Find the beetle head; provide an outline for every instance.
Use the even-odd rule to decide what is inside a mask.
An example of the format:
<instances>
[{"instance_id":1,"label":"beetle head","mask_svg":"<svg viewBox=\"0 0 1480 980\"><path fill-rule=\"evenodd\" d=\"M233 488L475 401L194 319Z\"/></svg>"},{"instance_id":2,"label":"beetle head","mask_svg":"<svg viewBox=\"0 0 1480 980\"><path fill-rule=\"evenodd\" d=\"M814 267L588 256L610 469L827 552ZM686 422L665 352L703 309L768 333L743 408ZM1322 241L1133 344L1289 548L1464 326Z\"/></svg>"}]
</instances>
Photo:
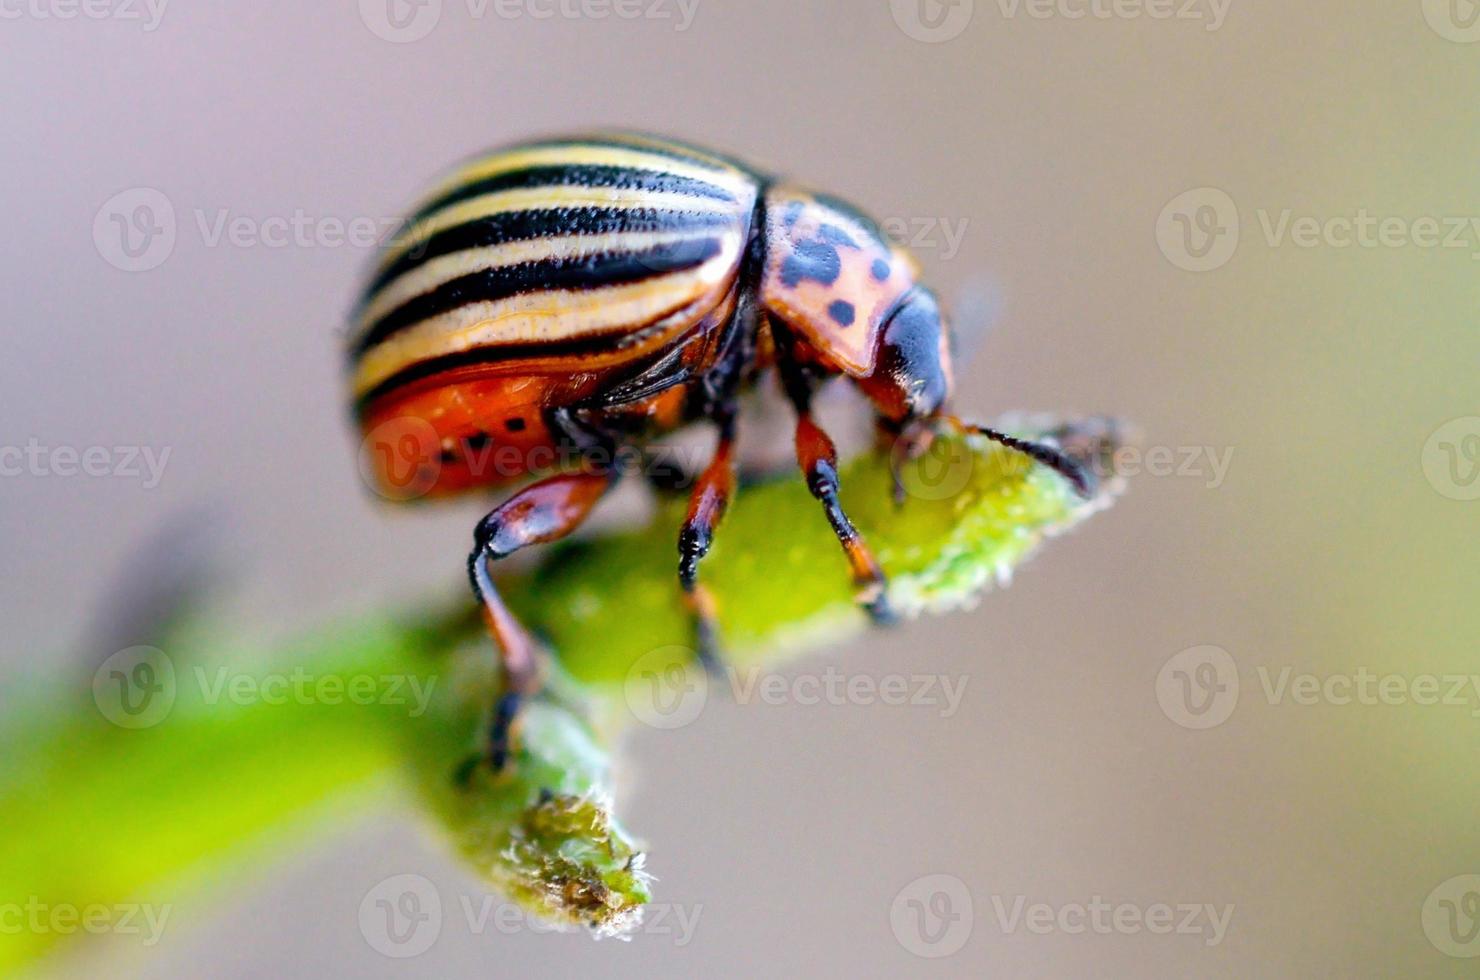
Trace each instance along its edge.
<instances>
[{"instance_id":1,"label":"beetle head","mask_svg":"<svg viewBox=\"0 0 1480 980\"><path fill-rule=\"evenodd\" d=\"M858 385L886 420L898 424L934 415L940 411L951 394L953 385L948 329L936 297L927 289L918 286L902 297L880 331L873 372L859 380Z\"/></svg>"}]
</instances>

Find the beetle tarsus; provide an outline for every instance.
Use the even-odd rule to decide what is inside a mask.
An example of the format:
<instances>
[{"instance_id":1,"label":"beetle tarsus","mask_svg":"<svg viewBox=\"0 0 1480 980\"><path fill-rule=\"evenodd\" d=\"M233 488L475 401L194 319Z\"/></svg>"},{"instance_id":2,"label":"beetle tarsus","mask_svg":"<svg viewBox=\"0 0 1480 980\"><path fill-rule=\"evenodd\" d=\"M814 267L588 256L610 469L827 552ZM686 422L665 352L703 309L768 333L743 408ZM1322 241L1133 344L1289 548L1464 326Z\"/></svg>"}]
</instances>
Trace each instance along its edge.
<instances>
[{"instance_id":1,"label":"beetle tarsus","mask_svg":"<svg viewBox=\"0 0 1480 980\"><path fill-rule=\"evenodd\" d=\"M516 692L511 691L503 694L496 703L488 737L488 758L491 769L495 772L502 772L508 764L512 754L515 734L514 729L523 696Z\"/></svg>"},{"instance_id":2,"label":"beetle tarsus","mask_svg":"<svg viewBox=\"0 0 1480 980\"><path fill-rule=\"evenodd\" d=\"M929 449L935 434L934 429L928 424L913 424L896 433L888 444L889 466L893 501L897 509L903 507L907 500L908 493L904 480L904 466L920 456ZM888 430L880 429L887 436Z\"/></svg>"},{"instance_id":3,"label":"beetle tarsus","mask_svg":"<svg viewBox=\"0 0 1480 980\"><path fill-rule=\"evenodd\" d=\"M868 614L872 623L877 626L892 626L898 623L899 615L889 598L887 580L881 579L866 584L857 597L859 603Z\"/></svg>"}]
</instances>

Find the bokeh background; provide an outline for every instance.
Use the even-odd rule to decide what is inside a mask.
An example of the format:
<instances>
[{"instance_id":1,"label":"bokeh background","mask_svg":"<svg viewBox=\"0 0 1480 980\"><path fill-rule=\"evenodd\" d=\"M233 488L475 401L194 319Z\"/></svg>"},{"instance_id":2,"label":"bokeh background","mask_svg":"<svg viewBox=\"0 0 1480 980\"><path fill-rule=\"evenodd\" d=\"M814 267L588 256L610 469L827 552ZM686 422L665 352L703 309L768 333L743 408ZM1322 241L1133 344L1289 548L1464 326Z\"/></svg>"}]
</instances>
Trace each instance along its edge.
<instances>
[{"instance_id":1,"label":"bokeh background","mask_svg":"<svg viewBox=\"0 0 1480 980\"><path fill-rule=\"evenodd\" d=\"M926 673L968 680L962 708L713 704L687 729L637 733L623 809L651 846L660 895L694 919L691 936L649 931L628 944L448 924L433 949L412 961L383 958L356 925L361 897L390 874L420 873L450 896L479 891L410 814L364 813L303 859L243 875L217 900L182 900L159 947L110 956L110 970L151 977L348 976L1470 976L1480 950L1462 876L1480 873L1480 691L1466 686L1460 704L1299 702L1265 692L1281 675L1388 676L1405 692L1423 677L1480 673L1480 323L1478 7L1453 2L997 0L640 0L619 16L602 3L339 0L310 4L177 0L161 5L30 0L3 4L4 345L0 363L0 446L138 447L169 454L160 479L17 474L0 477L1 679L15 693L88 649L115 580L144 541L182 519L207 526L225 582L223 630L271 641L341 615L445 590L456 577L477 502L400 514L377 506L360 482L339 384L341 325L374 247L339 242L324 222L393 219L432 174L487 144L590 125L634 125L731 149L902 221L944 296L994 295L998 323L962 376L961 409L985 417L1013 408L1108 412L1133 420L1182 470L1143 473L1117 508L1051 548L976 611L874 635L787 672ZM1084 932L1004 923L1017 903L1069 907L1108 903L1232 906L1226 933ZM119 238L117 222L164 198L175 215L173 241ZM949 916L901 938L890 911L913 896ZM259 235L301 214L309 240L273 247ZM1306 225L1370 216L1365 234ZM1178 704L1180 677L1220 684ZM221 220L244 219L245 239L214 236Z\"/></svg>"}]
</instances>

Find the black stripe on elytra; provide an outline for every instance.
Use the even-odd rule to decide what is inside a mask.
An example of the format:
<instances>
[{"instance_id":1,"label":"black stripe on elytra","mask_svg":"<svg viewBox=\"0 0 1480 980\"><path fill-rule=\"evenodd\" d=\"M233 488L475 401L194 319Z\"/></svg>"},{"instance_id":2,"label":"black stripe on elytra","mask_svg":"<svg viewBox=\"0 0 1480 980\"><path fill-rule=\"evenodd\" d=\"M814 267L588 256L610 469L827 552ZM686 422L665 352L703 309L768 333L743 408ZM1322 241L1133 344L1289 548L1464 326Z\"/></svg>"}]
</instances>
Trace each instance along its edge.
<instances>
[{"instance_id":1,"label":"black stripe on elytra","mask_svg":"<svg viewBox=\"0 0 1480 980\"><path fill-rule=\"evenodd\" d=\"M584 206L498 212L445 229L408 249L377 274L366 290L362 305L392 281L433 259L460 251L557 236L623 233L680 232L735 227L741 223L741 216L732 213L645 208L627 209Z\"/></svg>"},{"instance_id":2,"label":"black stripe on elytra","mask_svg":"<svg viewBox=\"0 0 1480 980\"><path fill-rule=\"evenodd\" d=\"M601 335L584 335L551 341L536 341L512 344L486 345L426 359L407 366L376 385L356 400L356 411L362 415L377 400L394 390L421 380L461 368L518 360L528 360L577 355L598 355L630 346L641 341L646 332L660 325L687 304L681 304L632 329L624 329Z\"/></svg>"},{"instance_id":3,"label":"black stripe on elytra","mask_svg":"<svg viewBox=\"0 0 1480 980\"><path fill-rule=\"evenodd\" d=\"M424 205L411 220L413 224L425 220L439 210L479 196L505 191L546 187L578 187L670 193L737 204L737 200L731 192L711 182L656 170L606 165L573 164L529 167L476 180L455 187Z\"/></svg>"},{"instance_id":4,"label":"black stripe on elytra","mask_svg":"<svg viewBox=\"0 0 1480 980\"><path fill-rule=\"evenodd\" d=\"M455 278L398 306L370 326L354 345L356 357L394 334L427 319L475 302L498 301L515 295L554 290L590 289L634 283L696 267L720 254L722 243L718 237L700 237L640 250L543 260L510 266L490 268Z\"/></svg>"}]
</instances>

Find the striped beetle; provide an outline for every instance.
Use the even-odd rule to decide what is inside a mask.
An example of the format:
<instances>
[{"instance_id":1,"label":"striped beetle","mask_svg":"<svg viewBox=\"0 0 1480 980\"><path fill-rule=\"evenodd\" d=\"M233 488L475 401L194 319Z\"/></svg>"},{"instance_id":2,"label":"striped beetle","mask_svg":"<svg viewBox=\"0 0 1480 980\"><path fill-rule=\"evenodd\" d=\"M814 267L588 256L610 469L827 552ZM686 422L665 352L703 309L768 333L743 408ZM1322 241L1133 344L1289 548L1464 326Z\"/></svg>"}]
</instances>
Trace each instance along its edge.
<instances>
[{"instance_id":1,"label":"striped beetle","mask_svg":"<svg viewBox=\"0 0 1480 980\"><path fill-rule=\"evenodd\" d=\"M739 162L687 145L631 133L536 141L495 151L463 165L433 191L390 245L360 304L350 346L353 397L377 484L392 488L398 420L414 420L429 432L426 493L437 495L533 480L478 522L468 574L500 654L504 685L494 713L485 757L499 770L509 757L511 729L521 701L539 691L543 671L535 642L499 598L488 565L527 546L559 540L577 528L622 473L618 450L702 420L718 432L714 456L694 482L678 543L678 574L702 659L715 663L715 605L697 573L736 485L735 435L738 394L773 368L796 414L796 459L843 548L863 607L879 622L890 618L884 574L839 503L835 445L811 413L813 393L821 382L844 375L872 402L880 432L894 439L896 461L924 449L941 426L986 436L1056 470L1087 493L1087 476L1060 451L962 421L944 412L952 387L948 331L934 294L918 283L919 266L866 216L835 198L777 181ZM559 449L582 463L547 472ZM492 447L505 450L495 471L485 465Z\"/></svg>"}]
</instances>

